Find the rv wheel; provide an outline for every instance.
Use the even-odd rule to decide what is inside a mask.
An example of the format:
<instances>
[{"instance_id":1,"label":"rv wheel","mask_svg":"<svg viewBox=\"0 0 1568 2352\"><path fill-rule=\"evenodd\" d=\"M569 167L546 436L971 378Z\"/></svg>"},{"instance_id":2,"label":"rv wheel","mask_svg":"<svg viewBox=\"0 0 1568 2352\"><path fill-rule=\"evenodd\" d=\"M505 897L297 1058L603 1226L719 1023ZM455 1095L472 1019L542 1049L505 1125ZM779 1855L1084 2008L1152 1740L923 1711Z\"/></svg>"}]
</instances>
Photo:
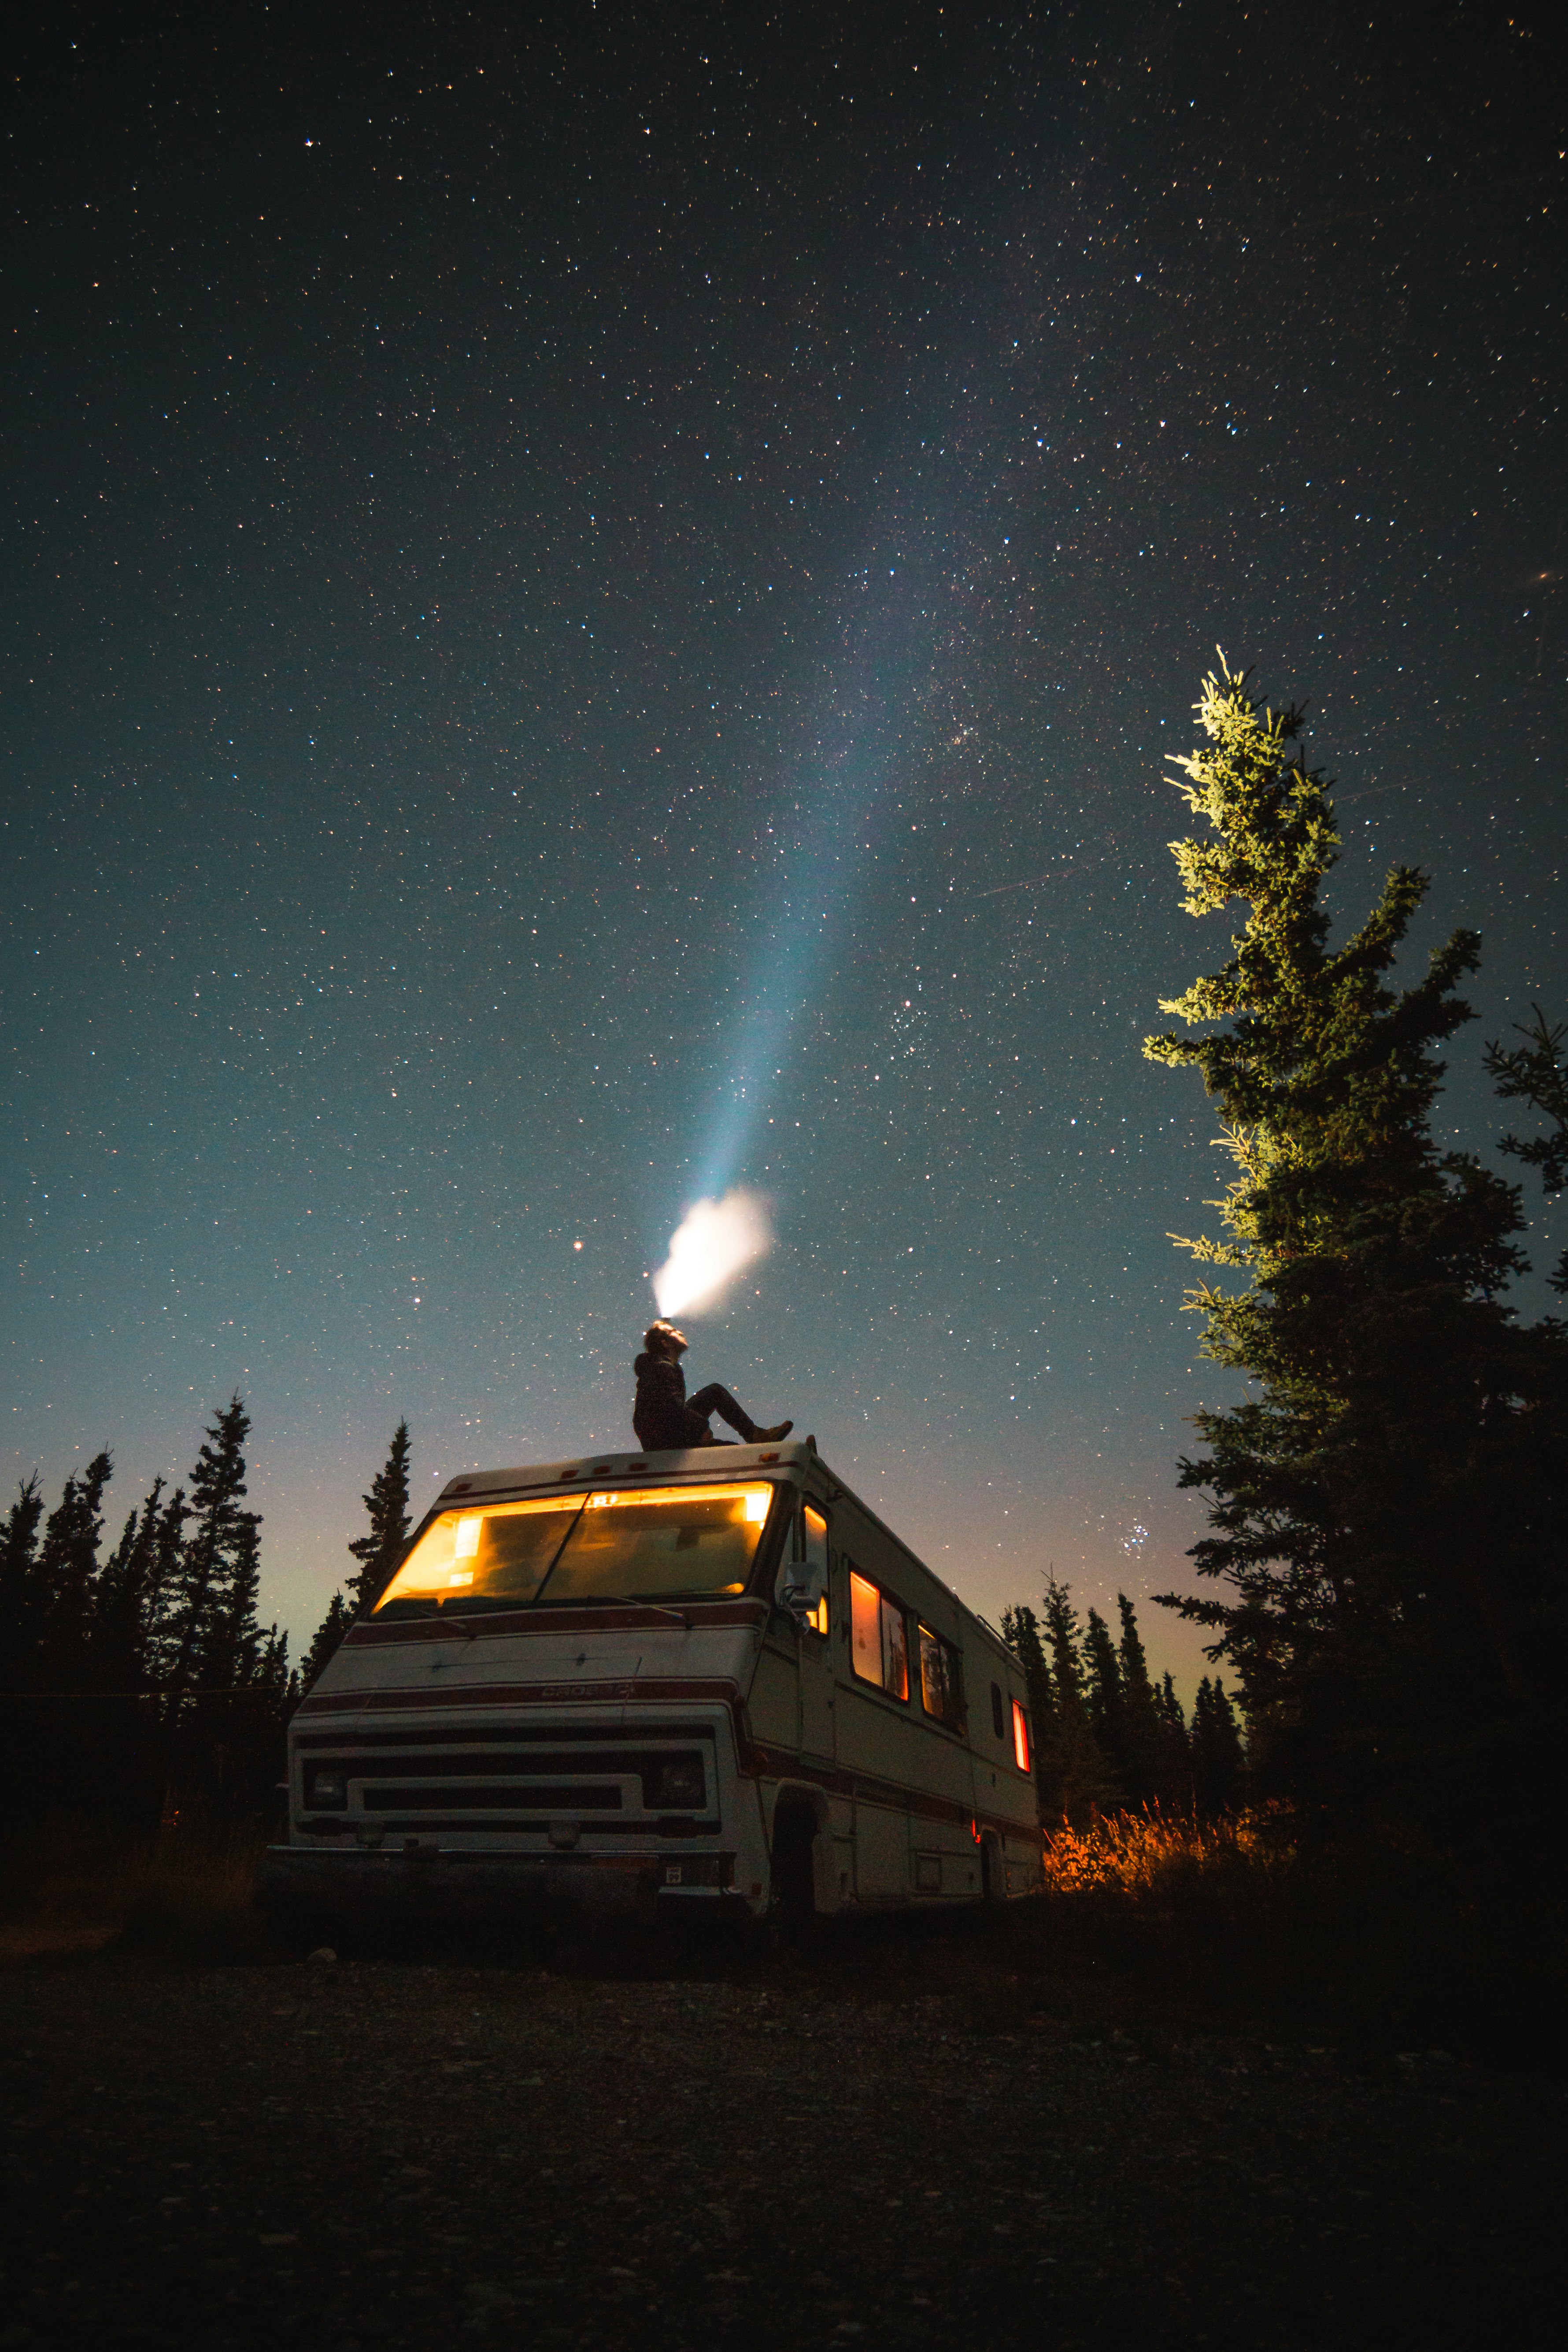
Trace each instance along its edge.
<instances>
[{"instance_id":1,"label":"rv wheel","mask_svg":"<svg viewBox=\"0 0 1568 2352\"><path fill-rule=\"evenodd\" d=\"M772 1908L780 1925L791 1928L810 1920L816 1914L815 1876L815 1844L818 1828L814 1810L801 1800L781 1799L774 1818L772 1854Z\"/></svg>"}]
</instances>

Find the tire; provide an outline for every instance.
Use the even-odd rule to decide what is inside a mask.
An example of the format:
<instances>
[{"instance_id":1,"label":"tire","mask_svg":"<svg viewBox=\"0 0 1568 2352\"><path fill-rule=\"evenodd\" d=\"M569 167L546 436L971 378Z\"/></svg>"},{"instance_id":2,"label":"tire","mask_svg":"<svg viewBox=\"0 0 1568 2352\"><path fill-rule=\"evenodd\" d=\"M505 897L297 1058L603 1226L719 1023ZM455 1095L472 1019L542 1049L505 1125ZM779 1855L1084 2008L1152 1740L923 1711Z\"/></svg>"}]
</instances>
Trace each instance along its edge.
<instances>
[{"instance_id":1,"label":"tire","mask_svg":"<svg viewBox=\"0 0 1568 2352\"><path fill-rule=\"evenodd\" d=\"M772 1910L780 1926L787 1930L801 1930L816 1916L815 1855L817 1824L814 1811L805 1802L786 1799L781 1801L774 1818L772 1853Z\"/></svg>"}]
</instances>

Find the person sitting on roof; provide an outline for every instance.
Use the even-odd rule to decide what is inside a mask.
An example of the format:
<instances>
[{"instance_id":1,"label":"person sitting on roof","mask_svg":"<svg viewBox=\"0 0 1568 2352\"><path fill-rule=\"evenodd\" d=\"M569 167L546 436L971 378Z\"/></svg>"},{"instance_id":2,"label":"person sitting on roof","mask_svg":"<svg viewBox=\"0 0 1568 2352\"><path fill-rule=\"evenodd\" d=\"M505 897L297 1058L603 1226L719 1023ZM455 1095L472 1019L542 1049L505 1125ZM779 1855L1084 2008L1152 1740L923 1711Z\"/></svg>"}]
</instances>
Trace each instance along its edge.
<instances>
[{"instance_id":1,"label":"person sitting on roof","mask_svg":"<svg viewBox=\"0 0 1568 2352\"><path fill-rule=\"evenodd\" d=\"M715 1381L688 1399L680 1359L689 1345L685 1336L668 1320L655 1321L645 1333L644 1351L636 1358L637 1391L632 1422L639 1448L646 1452L706 1447L732 1442L714 1436L709 1417L716 1412L745 1444L773 1444L784 1439L794 1426L790 1419L765 1429L755 1424L728 1391Z\"/></svg>"}]
</instances>

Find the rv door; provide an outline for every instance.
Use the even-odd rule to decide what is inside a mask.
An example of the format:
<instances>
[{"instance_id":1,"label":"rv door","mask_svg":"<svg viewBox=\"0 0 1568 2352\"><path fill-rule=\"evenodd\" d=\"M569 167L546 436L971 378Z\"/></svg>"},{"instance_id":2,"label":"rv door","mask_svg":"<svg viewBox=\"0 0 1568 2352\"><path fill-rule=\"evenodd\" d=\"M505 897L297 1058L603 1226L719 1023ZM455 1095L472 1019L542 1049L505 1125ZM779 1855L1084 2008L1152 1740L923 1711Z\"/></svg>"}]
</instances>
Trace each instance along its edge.
<instances>
[{"instance_id":1,"label":"rv door","mask_svg":"<svg viewBox=\"0 0 1568 2352\"><path fill-rule=\"evenodd\" d=\"M833 1637L829 1574L829 1535L827 1519L816 1507L806 1502L797 1517L796 1539L800 1554L799 1575L812 1603L802 1615L799 1656L801 1744L802 1754L830 1761L835 1757Z\"/></svg>"}]
</instances>

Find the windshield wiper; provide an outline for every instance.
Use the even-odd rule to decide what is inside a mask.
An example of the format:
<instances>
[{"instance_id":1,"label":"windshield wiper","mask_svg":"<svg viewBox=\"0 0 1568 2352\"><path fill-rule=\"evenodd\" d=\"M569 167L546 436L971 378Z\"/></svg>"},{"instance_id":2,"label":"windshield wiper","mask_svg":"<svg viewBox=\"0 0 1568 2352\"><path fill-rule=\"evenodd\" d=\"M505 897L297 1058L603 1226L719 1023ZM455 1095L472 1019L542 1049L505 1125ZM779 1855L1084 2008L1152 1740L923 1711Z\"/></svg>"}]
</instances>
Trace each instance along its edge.
<instances>
[{"instance_id":1,"label":"windshield wiper","mask_svg":"<svg viewBox=\"0 0 1568 2352\"><path fill-rule=\"evenodd\" d=\"M455 1624L468 1641L473 1641L476 1637L472 1628L460 1617L454 1615L450 1617L438 1606L425 1607L410 1603L394 1601L393 1607L410 1607L411 1616L391 1622L429 1622Z\"/></svg>"},{"instance_id":2,"label":"windshield wiper","mask_svg":"<svg viewBox=\"0 0 1568 2352\"><path fill-rule=\"evenodd\" d=\"M591 1605L596 1601L636 1608L645 1608L672 1619L689 1633L692 1622L685 1612L642 1597L595 1594L591 1596L579 1596L580 1605Z\"/></svg>"}]
</instances>

